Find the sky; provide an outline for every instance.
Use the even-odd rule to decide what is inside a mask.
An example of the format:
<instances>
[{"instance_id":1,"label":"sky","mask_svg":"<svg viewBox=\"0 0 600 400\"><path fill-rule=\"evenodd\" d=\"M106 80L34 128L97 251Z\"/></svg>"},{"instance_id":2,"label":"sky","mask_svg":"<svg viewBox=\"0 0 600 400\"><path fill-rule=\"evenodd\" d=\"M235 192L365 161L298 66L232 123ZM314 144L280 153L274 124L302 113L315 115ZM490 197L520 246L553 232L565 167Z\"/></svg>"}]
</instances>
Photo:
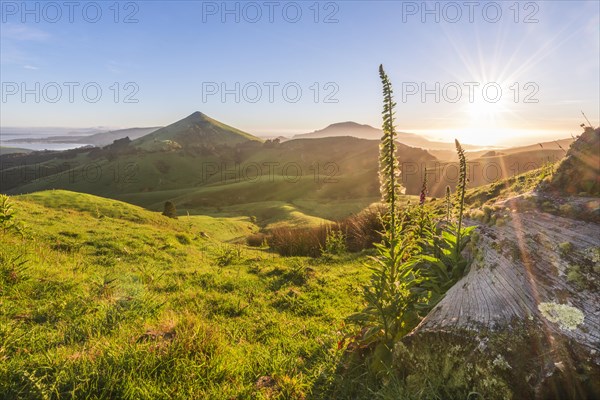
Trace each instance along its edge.
<instances>
[{"instance_id":1,"label":"sky","mask_svg":"<svg viewBox=\"0 0 600 400\"><path fill-rule=\"evenodd\" d=\"M24 2L0 1L0 80L2 84L0 127L125 127L166 125L197 111L256 135L289 135L314 131L336 122L351 121L381 127L382 99L378 67L382 63L394 87L397 129L401 131L420 133L432 139L449 141L456 137L466 143L486 145L522 144L579 134L583 110L594 126L600 123L600 1L403 2L399 1L259 1L255 2L169 1Z\"/></svg>"}]
</instances>

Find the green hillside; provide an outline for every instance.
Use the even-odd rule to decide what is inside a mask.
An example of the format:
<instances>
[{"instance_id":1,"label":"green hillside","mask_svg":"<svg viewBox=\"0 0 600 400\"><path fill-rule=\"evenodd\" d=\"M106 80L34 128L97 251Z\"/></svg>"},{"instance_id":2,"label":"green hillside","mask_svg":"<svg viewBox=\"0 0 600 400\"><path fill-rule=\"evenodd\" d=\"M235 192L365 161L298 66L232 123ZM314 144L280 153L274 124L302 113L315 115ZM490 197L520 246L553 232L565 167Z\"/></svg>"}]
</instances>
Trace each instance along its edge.
<instances>
[{"instance_id":1,"label":"green hillside","mask_svg":"<svg viewBox=\"0 0 600 400\"><path fill-rule=\"evenodd\" d=\"M360 259L344 258L333 264L301 258L285 259L265 251L225 243L258 229L245 218L180 217L176 221L138 207L85 194L62 191L49 191L12 198L19 221L25 224L25 237L0 231L0 389L3 398L128 398L132 399L191 398L302 398L310 394L328 397L342 351L338 349L342 319L355 310L357 292L369 273Z\"/></svg>"},{"instance_id":2,"label":"green hillside","mask_svg":"<svg viewBox=\"0 0 600 400\"><path fill-rule=\"evenodd\" d=\"M359 211L379 198L379 187L377 182L378 142L348 137L291 140L283 143L271 142L262 143L253 137L216 121L200 113L195 113L186 118L134 141L121 140L101 149L82 149L52 153L34 153L29 155L0 158L2 191L9 194L20 194L55 189L60 189L92 194L124 201L157 211L162 210L165 201L172 201L182 213L217 215L231 215L231 209L242 215L259 217L261 226L276 224L281 220L275 216L294 211L296 225L313 225L324 220L340 219ZM398 155L407 167L404 184L408 194L417 194L422 183L418 168L436 160L427 151L398 144ZM278 202L280 209L256 205L264 202ZM340 205L332 208L332 202Z\"/></svg>"},{"instance_id":3,"label":"green hillside","mask_svg":"<svg viewBox=\"0 0 600 400\"><path fill-rule=\"evenodd\" d=\"M566 154L565 150L557 149L537 149L517 152L509 152L505 155L503 150L500 152L504 154L468 159L468 169L469 187L473 188L495 183L501 182L512 177L542 168L548 164L555 163L563 158ZM429 182L433 182L430 188L430 195L438 197L443 196L446 186L455 182L458 164L455 162L437 163L434 168L429 171L429 177L436 177Z\"/></svg>"},{"instance_id":4,"label":"green hillside","mask_svg":"<svg viewBox=\"0 0 600 400\"><path fill-rule=\"evenodd\" d=\"M168 148L170 142L174 142L178 145L184 148L222 144L235 144L242 143L246 141L254 141L261 142L262 140L238 129L232 127L215 120L200 112L196 112L183 119L165 127L157 130L134 141L133 145L145 150L152 150Z\"/></svg>"}]
</instances>

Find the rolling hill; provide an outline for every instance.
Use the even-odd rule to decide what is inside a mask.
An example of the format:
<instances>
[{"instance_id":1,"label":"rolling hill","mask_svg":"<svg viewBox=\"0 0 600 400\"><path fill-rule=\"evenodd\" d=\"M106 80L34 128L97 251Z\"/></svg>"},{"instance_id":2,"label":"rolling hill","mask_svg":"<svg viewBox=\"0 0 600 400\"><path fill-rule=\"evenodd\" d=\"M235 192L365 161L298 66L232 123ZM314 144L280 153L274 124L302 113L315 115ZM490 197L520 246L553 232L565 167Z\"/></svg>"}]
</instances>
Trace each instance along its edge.
<instances>
[{"instance_id":1,"label":"rolling hill","mask_svg":"<svg viewBox=\"0 0 600 400\"><path fill-rule=\"evenodd\" d=\"M529 152L534 155L537 151L539 156L543 157L548 155L559 154L564 155L574 141L574 138L566 138L558 140L536 143L531 145L512 147L498 147L491 149L475 149L467 151L467 157L471 160L499 155L509 155L524 152ZM456 151L450 150L429 150L429 152L441 161L457 161ZM499 154L493 154L494 152Z\"/></svg>"},{"instance_id":2,"label":"rolling hill","mask_svg":"<svg viewBox=\"0 0 600 400\"><path fill-rule=\"evenodd\" d=\"M180 146L184 148L195 148L219 145L234 145L250 141L262 142L262 140L250 134L217 121L200 112L195 112L185 118L163 128L157 130L134 141L132 145L141 149L148 150L162 149L166 146Z\"/></svg>"},{"instance_id":3,"label":"rolling hill","mask_svg":"<svg viewBox=\"0 0 600 400\"><path fill-rule=\"evenodd\" d=\"M154 210L161 210L165 200L173 200L179 209L202 214L227 213L248 204L249 213L264 215L265 224L277 223L269 214L295 209L308 217L301 220L312 224L311 217L328 219L344 217L363 208L379 198L377 174L378 162L378 142L350 137L338 137L290 140L283 143L263 142L248 134L214 120L201 113L195 113L179 121L133 141L123 139L103 148L73 150L66 152L14 156L1 159L2 190L11 194L28 193L51 189L64 189L122 200ZM398 153L403 162L415 170L420 166L436 160L427 151L399 144ZM421 184L421 176L417 172L404 175L408 194L417 194ZM274 210L264 202L277 202L280 211ZM345 205L335 208L327 207L333 201ZM324 214L323 209L332 211Z\"/></svg>"},{"instance_id":4,"label":"rolling hill","mask_svg":"<svg viewBox=\"0 0 600 400\"><path fill-rule=\"evenodd\" d=\"M349 121L329 125L325 128L308 133L295 135L292 139L309 139L331 137L337 137L348 136L365 139L379 141L382 136L382 131L369 125ZM412 133L398 132L398 141L408 146L421 148L429 150L435 149L440 150L449 150L454 151L454 144L452 143L430 141L422 136ZM479 147L466 144L464 146L465 149L473 149Z\"/></svg>"},{"instance_id":5,"label":"rolling hill","mask_svg":"<svg viewBox=\"0 0 600 400\"><path fill-rule=\"evenodd\" d=\"M600 392L597 348L600 323L597 312L600 245L597 223L566 215L574 199L546 197L530 191L539 184L538 170L468 192L468 223L478 225L477 241L468 247L473 265L412 332L395 343L403 352L392 365L409 376L382 387L355 376L344 356L353 354L339 340L353 331L344 320L361 307L360 291L369 278L369 253L345 254L333 258L282 257L266 249L241 245L238 240L259 230L243 208L228 210L237 217L181 216L178 220L120 201L61 190L40 192L12 197L18 222L25 223L24 237L0 230L0 298L6 306L0 316L4 363L0 371L0 392L9 398L37 398L39 393L52 393L58 397L147 398L172 398L184 391L198 398L271 398L274 392L283 398L370 398L375 393L400 393L399 398L420 398L426 385L433 398L445 398L447 388L467 394L477 390L492 398L550 398L596 398ZM296 207L269 201L252 209L260 218L296 222L299 208L312 206L299 201ZM597 130L584 147L579 147L564 161L557 177L570 176L584 168L600 134ZM571 391L581 396L551 396ZM274 209L268 216L258 214L267 207ZM462 381L474 369L474 380ZM598 203L597 198L585 198L588 204ZM328 202L331 208L341 207L338 202ZM431 203L445 207L441 199Z\"/></svg>"},{"instance_id":6,"label":"rolling hill","mask_svg":"<svg viewBox=\"0 0 600 400\"><path fill-rule=\"evenodd\" d=\"M0 157L0 181L3 192L11 194L29 193L49 189L64 189L126 201L153 210L161 210L166 200L174 201L178 209L192 214L233 215L246 209L245 215L259 216L262 226L278 224L278 217L296 213L298 224L310 225L322 220L338 219L359 211L379 198L378 171L379 142L347 136L289 140L282 143L262 140L197 112L183 119L135 140L121 139L104 148L79 149L62 152L36 152L29 154L13 154ZM469 153L469 187L475 187L499 181L560 160L566 152L551 143L483 153L484 157ZM455 187L457 167L455 162L441 162L426 150L398 144L398 153L407 195L416 195L420 192L424 170L427 166L430 196L443 197L446 186ZM341 206L330 208L331 201Z\"/></svg>"},{"instance_id":7,"label":"rolling hill","mask_svg":"<svg viewBox=\"0 0 600 400\"><path fill-rule=\"evenodd\" d=\"M542 168L547 165L553 164L564 158L565 152L559 149L553 150L537 149L504 154L504 149L500 155L491 155L486 157L470 158L468 154L468 187L473 188L501 181L524 173ZM452 182L456 181L458 166L458 162L441 162L433 165L428 171L430 186L430 195L440 197L444 195L446 185L452 186Z\"/></svg>"}]
</instances>

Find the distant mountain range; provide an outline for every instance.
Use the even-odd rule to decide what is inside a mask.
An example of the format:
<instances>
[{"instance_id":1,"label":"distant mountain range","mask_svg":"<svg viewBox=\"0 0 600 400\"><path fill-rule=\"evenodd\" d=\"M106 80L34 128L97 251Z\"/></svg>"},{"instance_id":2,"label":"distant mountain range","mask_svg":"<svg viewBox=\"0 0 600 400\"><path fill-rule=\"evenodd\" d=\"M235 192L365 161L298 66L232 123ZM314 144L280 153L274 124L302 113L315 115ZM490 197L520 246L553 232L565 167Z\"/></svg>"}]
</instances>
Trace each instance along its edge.
<instances>
[{"instance_id":1,"label":"distant mountain range","mask_svg":"<svg viewBox=\"0 0 600 400\"><path fill-rule=\"evenodd\" d=\"M161 128L159 127L146 127L144 128L130 128L118 130L97 132L92 134L82 135L83 132L77 130L76 134L66 135L59 135L41 138L22 138L7 140L6 143L54 143L77 144L84 144L101 147L111 144L116 140L122 139L128 136L131 140L135 140Z\"/></svg>"},{"instance_id":2,"label":"distant mountain range","mask_svg":"<svg viewBox=\"0 0 600 400\"><path fill-rule=\"evenodd\" d=\"M323 129L314 131L309 133L295 135L292 139L309 139L329 137L337 137L348 136L371 140L380 140L383 134L382 130L373 127L369 125L349 121L347 122L335 123L330 125ZM431 141L417 134L402 132L398 132L398 140L399 142L412 147L417 147L425 149L444 150L454 150L456 144L452 143ZM466 149L482 148L481 147L465 144L462 146Z\"/></svg>"}]
</instances>

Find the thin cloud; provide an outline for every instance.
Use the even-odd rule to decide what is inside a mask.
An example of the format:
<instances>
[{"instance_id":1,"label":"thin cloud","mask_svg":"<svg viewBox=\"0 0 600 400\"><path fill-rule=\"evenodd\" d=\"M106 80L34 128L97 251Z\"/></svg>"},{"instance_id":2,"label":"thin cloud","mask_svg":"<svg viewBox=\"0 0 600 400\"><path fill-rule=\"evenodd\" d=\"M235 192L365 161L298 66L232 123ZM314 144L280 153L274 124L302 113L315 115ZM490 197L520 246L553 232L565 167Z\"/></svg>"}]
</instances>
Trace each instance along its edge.
<instances>
[{"instance_id":1,"label":"thin cloud","mask_svg":"<svg viewBox=\"0 0 600 400\"><path fill-rule=\"evenodd\" d=\"M50 38L50 34L46 32L36 28L26 25L22 25L6 24L2 29L3 33L2 35L2 39L9 39L17 41L35 41L39 42L48 40Z\"/></svg>"},{"instance_id":2,"label":"thin cloud","mask_svg":"<svg viewBox=\"0 0 600 400\"><path fill-rule=\"evenodd\" d=\"M24 65L23 67L24 69L33 70L38 70L39 68L35 66L29 65Z\"/></svg>"}]
</instances>

